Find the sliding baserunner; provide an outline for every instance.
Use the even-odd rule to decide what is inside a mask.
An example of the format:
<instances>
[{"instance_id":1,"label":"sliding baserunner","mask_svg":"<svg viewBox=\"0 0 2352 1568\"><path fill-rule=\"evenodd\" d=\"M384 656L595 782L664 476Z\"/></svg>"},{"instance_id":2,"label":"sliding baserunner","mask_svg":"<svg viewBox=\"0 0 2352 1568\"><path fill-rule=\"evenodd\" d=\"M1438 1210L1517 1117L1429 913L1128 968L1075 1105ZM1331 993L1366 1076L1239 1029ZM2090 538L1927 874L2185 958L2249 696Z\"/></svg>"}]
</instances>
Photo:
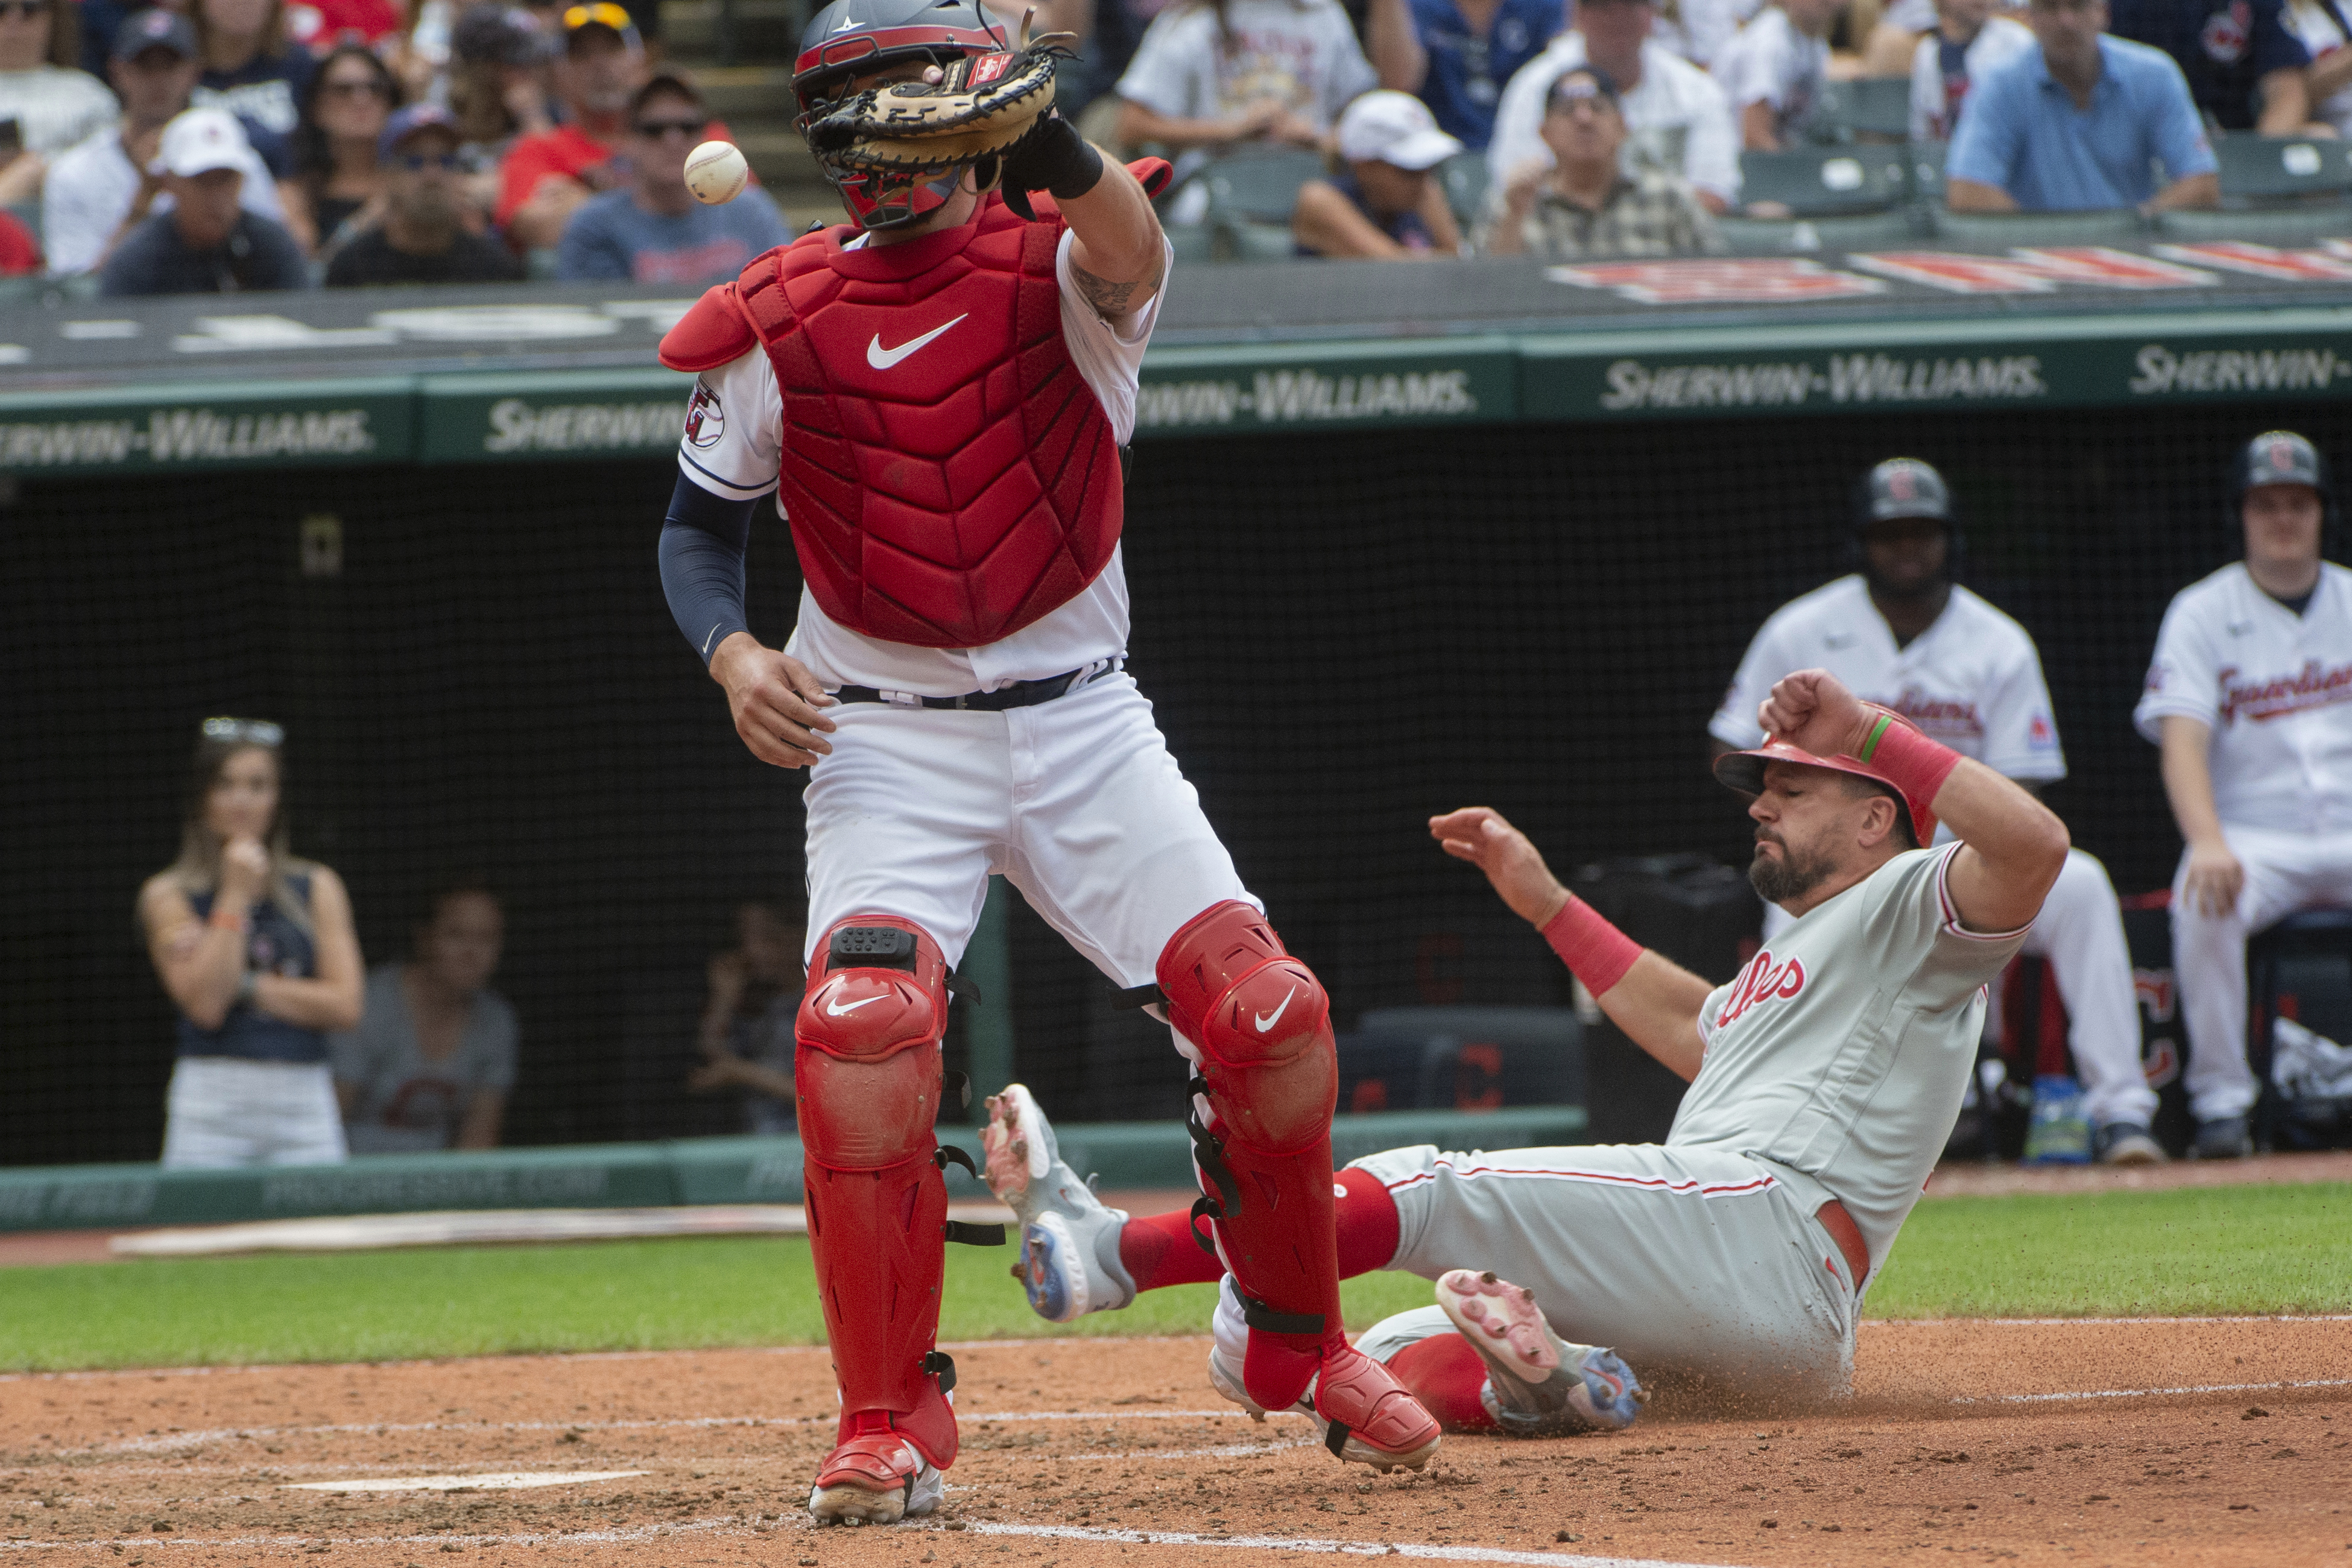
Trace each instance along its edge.
<instances>
[{"instance_id":1,"label":"sliding baserunner","mask_svg":"<svg viewBox=\"0 0 2352 1568\"><path fill-rule=\"evenodd\" d=\"M1444 851L1480 867L1508 907L1533 923L1622 1031L1690 1083L1665 1143L1454 1153L1418 1145L1356 1161L1336 1179L1340 1272L1400 1269L1436 1280L1436 1305L1382 1321L1358 1342L1449 1427L1536 1434L1627 1425L1641 1401L1626 1364L1742 1395L1816 1398L1847 1389L1861 1290L1886 1255L1949 1134L1976 1052L1987 983L2017 950L2067 855L2066 828L2024 789L1928 739L1891 710L1862 703L1825 671L1786 677L1759 707L1765 744L1716 760L1717 777L1753 799L1755 887L1795 920L1727 985L1711 985L1629 940L1558 883L1531 843L1494 811L1474 806L1431 820ZM985 1140L991 1184L1024 1222L1024 1278L1034 1310L1056 1321L1127 1305L1139 1290L1222 1278L1182 1213L1139 1217L1101 1205L1056 1154L1050 1125L1017 1085L995 1100ZM1227 1285L1210 1368L1219 1390L1239 1400L1233 1363L1240 1323ZM1958 841L1929 849L1939 816Z\"/></svg>"}]
</instances>

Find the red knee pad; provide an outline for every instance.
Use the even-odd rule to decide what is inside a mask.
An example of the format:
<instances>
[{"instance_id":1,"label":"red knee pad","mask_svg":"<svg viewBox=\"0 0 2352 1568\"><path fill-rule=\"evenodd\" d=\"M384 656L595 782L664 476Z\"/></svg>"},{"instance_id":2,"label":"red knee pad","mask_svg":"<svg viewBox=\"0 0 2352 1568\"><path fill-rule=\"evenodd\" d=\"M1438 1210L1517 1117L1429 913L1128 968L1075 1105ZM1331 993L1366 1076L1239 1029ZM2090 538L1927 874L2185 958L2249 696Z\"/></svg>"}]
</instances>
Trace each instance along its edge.
<instances>
[{"instance_id":1,"label":"red knee pad","mask_svg":"<svg viewBox=\"0 0 2352 1568\"><path fill-rule=\"evenodd\" d=\"M938 943L914 923L894 915L856 915L837 922L826 932L796 1020L796 1088L800 1132L809 1157L835 1170L872 1170L892 1165L927 1145L939 1109L940 1062L937 1047L948 1022L947 965Z\"/></svg>"},{"instance_id":2,"label":"red knee pad","mask_svg":"<svg viewBox=\"0 0 2352 1568\"><path fill-rule=\"evenodd\" d=\"M1170 940L1157 964L1157 977L1176 1028L1202 1053L1202 1073L1223 1129L1244 1144L1276 1155L1311 1147L1328 1132L1336 1101L1337 1068L1328 995L1307 966L1287 953L1263 915L1246 904L1230 900L1194 917Z\"/></svg>"}]
</instances>

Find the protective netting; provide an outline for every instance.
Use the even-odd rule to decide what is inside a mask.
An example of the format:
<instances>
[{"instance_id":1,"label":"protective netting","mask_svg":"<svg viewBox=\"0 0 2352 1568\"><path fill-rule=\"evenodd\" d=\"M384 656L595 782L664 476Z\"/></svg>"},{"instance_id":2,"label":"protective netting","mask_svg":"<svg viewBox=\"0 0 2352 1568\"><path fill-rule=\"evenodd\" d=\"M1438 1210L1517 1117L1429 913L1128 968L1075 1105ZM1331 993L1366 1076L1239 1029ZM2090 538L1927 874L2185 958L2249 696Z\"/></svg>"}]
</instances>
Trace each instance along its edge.
<instances>
[{"instance_id":1,"label":"protective netting","mask_svg":"<svg viewBox=\"0 0 2352 1568\"><path fill-rule=\"evenodd\" d=\"M1706 770L1706 721L1754 626L1775 606L1846 568L1846 487L1873 460L1912 452L1944 468L1969 514L1964 577L2038 637L2073 774L2048 796L2126 893L2162 886L2179 852L2154 762L2127 722L2161 610L2177 588L2231 558L2220 480L2228 454L2252 432L2285 424L2343 453L2352 410L2247 405L2200 411L1918 416L1504 428L1150 443L1139 451L1125 552L1136 607L1132 665L1188 773L1286 941L1323 975L1342 1024L1380 1005L1560 1003L1562 973L1539 942L1425 837L1433 810L1487 803L1526 826L1563 872L1598 858L1693 850L1744 864L1745 820ZM643 462L29 482L0 518L0 643L10 676L0 815L9 826L0 919L0 1032L8 1054L0 1156L10 1163L154 1157L172 1016L133 928L135 889L173 857L194 725L207 713L260 714L285 723L297 847L343 874L371 962L399 954L426 886L448 868L482 868L506 900L508 948L497 982L521 1016L522 1061L509 1140L564 1142L738 1130L740 1107L685 1092L709 957L730 943L734 902L800 886L799 779L752 762L663 606L653 545L674 469ZM1023 910L1011 937L1016 1068L1066 1118L1172 1115L1182 1079L1164 1030L1110 1007L1106 984ZM798 590L783 531L769 518L755 531L752 626L781 641Z\"/></svg>"}]
</instances>

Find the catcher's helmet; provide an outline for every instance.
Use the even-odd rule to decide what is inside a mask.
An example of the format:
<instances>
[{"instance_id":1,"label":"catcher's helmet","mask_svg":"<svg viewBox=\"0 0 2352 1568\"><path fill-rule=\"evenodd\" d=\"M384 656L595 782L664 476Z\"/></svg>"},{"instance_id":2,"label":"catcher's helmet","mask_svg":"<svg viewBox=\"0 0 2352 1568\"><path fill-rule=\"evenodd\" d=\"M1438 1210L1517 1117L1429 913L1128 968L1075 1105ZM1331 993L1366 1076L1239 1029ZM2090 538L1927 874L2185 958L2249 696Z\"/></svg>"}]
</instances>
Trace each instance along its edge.
<instances>
[{"instance_id":1,"label":"catcher's helmet","mask_svg":"<svg viewBox=\"0 0 2352 1568\"><path fill-rule=\"evenodd\" d=\"M1762 793L1766 764L1774 761L1825 769L1870 780L1902 805L1918 847L1933 844L1938 825L1930 801L1908 795L1872 764L1846 752L1825 756L1810 752L1768 734L1759 747L1747 751L1724 753L1714 760L1713 771L1717 780L1730 789L1752 797ZM1877 704L1865 704L1866 709L1916 731L1918 726L1908 718Z\"/></svg>"},{"instance_id":2,"label":"catcher's helmet","mask_svg":"<svg viewBox=\"0 0 2352 1568\"><path fill-rule=\"evenodd\" d=\"M1010 50L1011 40L978 0L835 0L818 11L803 32L792 81L799 110L796 125L805 138L809 123L844 95L850 80L910 59L943 65L968 55ZM889 182L842 167L818 153L817 163L865 229L888 228L917 221L944 204L962 177L962 165L930 175Z\"/></svg>"}]
</instances>

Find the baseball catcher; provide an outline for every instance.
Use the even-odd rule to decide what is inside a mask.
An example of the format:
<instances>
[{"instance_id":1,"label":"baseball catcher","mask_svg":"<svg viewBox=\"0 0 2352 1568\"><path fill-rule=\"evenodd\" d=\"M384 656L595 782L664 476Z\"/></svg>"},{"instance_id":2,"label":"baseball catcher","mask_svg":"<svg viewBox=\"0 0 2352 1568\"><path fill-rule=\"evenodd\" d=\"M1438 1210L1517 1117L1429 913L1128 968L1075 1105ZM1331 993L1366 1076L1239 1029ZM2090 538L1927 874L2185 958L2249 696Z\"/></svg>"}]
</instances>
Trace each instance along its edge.
<instances>
[{"instance_id":1,"label":"baseball catcher","mask_svg":"<svg viewBox=\"0 0 2352 1568\"><path fill-rule=\"evenodd\" d=\"M1168 165L1112 163L1050 109L1058 44L1014 38L974 0L833 0L808 25L794 76L803 132L852 220L766 254L697 304L663 341L663 362L698 374L660 553L664 587L680 628L726 692L737 731L755 756L811 773L804 794L811 942L795 1048L810 1239L841 1398L836 1446L817 1468L809 1505L818 1521L889 1522L935 1507L957 1447L952 1362L935 1346L946 1240L989 1240L950 1224L933 1122L947 1092L940 1050L950 996L992 873L1000 873L1137 1004L1157 1009L1192 1069L1193 1142L1209 1193L1202 1206L1244 1321L1236 1376L1262 1405L1307 1401L1340 1458L1384 1466L1426 1464L1439 1427L1386 1370L1349 1345L1339 1321L1329 1131L1337 1068L1327 997L1242 883L1124 665L1129 604L1120 560L1125 446L1171 250L1148 200ZM790 641L779 651L753 637L743 614L743 554L756 500L775 491L805 583Z\"/></svg>"},{"instance_id":2,"label":"baseball catcher","mask_svg":"<svg viewBox=\"0 0 2352 1568\"><path fill-rule=\"evenodd\" d=\"M2066 829L2026 791L1812 669L1785 677L1761 705L1762 745L1717 759L1716 776L1748 798L1757 843L1749 879L1793 920L1728 985L1712 986L1625 937L1555 880L1533 845L1492 810L1474 806L1431 819L1444 851L1480 867L1507 905L1535 926L1626 1034L1690 1083L1665 1143L1446 1153L1426 1145L1372 1155L1339 1172L1338 1242L1343 1273L1399 1269L1436 1280L1436 1305L1385 1320L1358 1342L1449 1428L1541 1435L1628 1425L1641 1404L1631 1366L1747 1397L1811 1399L1846 1390L1860 1301L1950 1134L1975 1057L1987 984L2018 948L2066 857ZM1221 1277L1187 1235L1190 1215L1134 1216L1101 1205L1056 1154L1050 1125L1018 1085L993 1102L985 1141L990 1184L1024 1222L1023 1275L1034 1309L1055 1321L1127 1305L1139 1290ZM1265 1407L1231 1372L1235 1338L1229 1285L1218 1313L1211 1380L1231 1398ZM1957 841L1934 847L1939 817Z\"/></svg>"}]
</instances>

